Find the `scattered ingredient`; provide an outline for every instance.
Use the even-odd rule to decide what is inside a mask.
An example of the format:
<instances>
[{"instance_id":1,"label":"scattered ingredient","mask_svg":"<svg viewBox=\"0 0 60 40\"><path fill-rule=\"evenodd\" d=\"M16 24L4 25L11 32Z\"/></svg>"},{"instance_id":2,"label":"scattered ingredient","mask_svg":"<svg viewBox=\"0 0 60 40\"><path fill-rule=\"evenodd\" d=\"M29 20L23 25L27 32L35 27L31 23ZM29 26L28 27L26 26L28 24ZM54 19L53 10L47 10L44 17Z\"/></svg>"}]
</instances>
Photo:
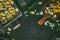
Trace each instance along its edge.
<instances>
[{"instance_id":1,"label":"scattered ingredient","mask_svg":"<svg viewBox=\"0 0 60 40\"><path fill-rule=\"evenodd\" d=\"M41 14L39 15L43 15L43 11L38 12Z\"/></svg>"},{"instance_id":2,"label":"scattered ingredient","mask_svg":"<svg viewBox=\"0 0 60 40\"><path fill-rule=\"evenodd\" d=\"M60 20L56 20L57 24Z\"/></svg>"},{"instance_id":3,"label":"scattered ingredient","mask_svg":"<svg viewBox=\"0 0 60 40\"><path fill-rule=\"evenodd\" d=\"M12 40L14 40L16 39L12 37Z\"/></svg>"},{"instance_id":4,"label":"scattered ingredient","mask_svg":"<svg viewBox=\"0 0 60 40\"><path fill-rule=\"evenodd\" d=\"M10 35L10 32L7 32L8 35Z\"/></svg>"},{"instance_id":5,"label":"scattered ingredient","mask_svg":"<svg viewBox=\"0 0 60 40\"><path fill-rule=\"evenodd\" d=\"M9 31L13 30L11 28L7 28L8 32Z\"/></svg>"},{"instance_id":6,"label":"scattered ingredient","mask_svg":"<svg viewBox=\"0 0 60 40\"><path fill-rule=\"evenodd\" d=\"M44 24L47 26L49 22L50 21L46 21Z\"/></svg>"},{"instance_id":7,"label":"scattered ingredient","mask_svg":"<svg viewBox=\"0 0 60 40\"><path fill-rule=\"evenodd\" d=\"M19 24L17 25L12 29L14 30L20 27L22 25Z\"/></svg>"},{"instance_id":8,"label":"scattered ingredient","mask_svg":"<svg viewBox=\"0 0 60 40\"><path fill-rule=\"evenodd\" d=\"M43 2L39 2L39 5L43 4L41 3Z\"/></svg>"},{"instance_id":9,"label":"scattered ingredient","mask_svg":"<svg viewBox=\"0 0 60 40\"><path fill-rule=\"evenodd\" d=\"M35 14L35 12L34 11L30 11L30 14Z\"/></svg>"},{"instance_id":10,"label":"scattered ingredient","mask_svg":"<svg viewBox=\"0 0 60 40\"><path fill-rule=\"evenodd\" d=\"M36 15L41 15L38 13L36 13Z\"/></svg>"}]
</instances>

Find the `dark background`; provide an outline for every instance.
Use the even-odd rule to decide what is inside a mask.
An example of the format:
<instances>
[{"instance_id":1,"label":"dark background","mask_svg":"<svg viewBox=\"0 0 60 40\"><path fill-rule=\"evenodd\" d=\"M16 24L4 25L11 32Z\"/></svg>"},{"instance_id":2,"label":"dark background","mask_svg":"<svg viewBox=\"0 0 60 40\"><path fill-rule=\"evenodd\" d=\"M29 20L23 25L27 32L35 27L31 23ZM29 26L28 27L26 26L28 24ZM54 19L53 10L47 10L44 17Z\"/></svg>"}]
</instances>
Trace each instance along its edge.
<instances>
[{"instance_id":1,"label":"dark background","mask_svg":"<svg viewBox=\"0 0 60 40\"><path fill-rule=\"evenodd\" d=\"M39 25L37 24L38 20L43 16L31 15L30 13L28 17L25 17L25 15L22 10L25 10L23 9L25 6L21 8L20 8L21 6L20 7L19 2L18 4L16 0L16 4L17 3L19 8L21 9L23 15L18 19L15 21L18 21L21 25L19 28L14 31L12 31L12 36L14 36L16 40L53 40L54 39L55 40L53 35L54 35L55 32L48 26L43 25L45 24L42 25ZM28 4L27 5L32 2L31 1L31 0L26 0L24 1ZM55 22L54 21L50 19L46 19L51 21ZM20 0L18 0L18 1L19 1ZM43 1L44 1L45 0L43 0Z\"/></svg>"},{"instance_id":2,"label":"dark background","mask_svg":"<svg viewBox=\"0 0 60 40\"><path fill-rule=\"evenodd\" d=\"M52 40L54 32L53 32L49 26L41 25L41 26L37 24L37 23L39 16L33 15L31 15L26 18L22 16L19 20L20 24L21 24L20 28L19 28L12 32L12 35L16 37L14 38L17 40Z\"/></svg>"}]
</instances>

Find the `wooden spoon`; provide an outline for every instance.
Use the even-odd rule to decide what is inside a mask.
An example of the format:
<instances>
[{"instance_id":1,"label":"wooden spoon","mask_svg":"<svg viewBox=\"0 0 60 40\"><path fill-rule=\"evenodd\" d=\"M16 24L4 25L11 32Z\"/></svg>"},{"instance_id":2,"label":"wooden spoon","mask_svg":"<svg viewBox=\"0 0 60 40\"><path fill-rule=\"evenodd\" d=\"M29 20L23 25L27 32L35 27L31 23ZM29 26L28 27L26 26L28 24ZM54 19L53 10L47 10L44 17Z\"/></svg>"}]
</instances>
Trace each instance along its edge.
<instances>
[{"instance_id":1,"label":"wooden spoon","mask_svg":"<svg viewBox=\"0 0 60 40\"><path fill-rule=\"evenodd\" d=\"M45 22L46 19L50 17L50 14L46 13L40 20L39 18L38 24L41 25Z\"/></svg>"},{"instance_id":2,"label":"wooden spoon","mask_svg":"<svg viewBox=\"0 0 60 40\"><path fill-rule=\"evenodd\" d=\"M38 24L41 25L44 23L47 18L51 18L51 14L49 13L47 13L45 12L46 6L52 1L50 0L44 4L42 8L43 12L44 12L44 16L40 19L39 18ZM53 18L52 16L52 19L56 19L56 17Z\"/></svg>"}]
</instances>

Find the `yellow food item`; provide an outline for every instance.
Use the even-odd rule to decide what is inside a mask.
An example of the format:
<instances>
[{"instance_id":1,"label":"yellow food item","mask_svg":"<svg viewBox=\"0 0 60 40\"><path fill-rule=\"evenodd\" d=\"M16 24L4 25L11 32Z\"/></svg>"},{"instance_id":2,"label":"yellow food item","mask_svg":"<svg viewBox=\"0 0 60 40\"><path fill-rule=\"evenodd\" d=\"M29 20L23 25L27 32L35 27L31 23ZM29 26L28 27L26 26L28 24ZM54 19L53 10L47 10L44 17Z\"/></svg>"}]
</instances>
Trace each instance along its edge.
<instances>
[{"instance_id":1,"label":"yellow food item","mask_svg":"<svg viewBox=\"0 0 60 40\"><path fill-rule=\"evenodd\" d=\"M58 4L56 5L53 4L50 8L52 8L55 14L56 13L60 13L60 2L59 1L55 2Z\"/></svg>"},{"instance_id":2,"label":"yellow food item","mask_svg":"<svg viewBox=\"0 0 60 40\"><path fill-rule=\"evenodd\" d=\"M9 21L14 18L14 17L18 11L18 7L17 9L14 5L13 7L14 3L14 1L10 0L0 0L0 20L2 24L4 24L8 22Z\"/></svg>"},{"instance_id":3,"label":"yellow food item","mask_svg":"<svg viewBox=\"0 0 60 40\"><path fill-rule=\"evenodd\" d=\"M12 40L15 40L13 37Z\"/></svg>"}]
</instances>

